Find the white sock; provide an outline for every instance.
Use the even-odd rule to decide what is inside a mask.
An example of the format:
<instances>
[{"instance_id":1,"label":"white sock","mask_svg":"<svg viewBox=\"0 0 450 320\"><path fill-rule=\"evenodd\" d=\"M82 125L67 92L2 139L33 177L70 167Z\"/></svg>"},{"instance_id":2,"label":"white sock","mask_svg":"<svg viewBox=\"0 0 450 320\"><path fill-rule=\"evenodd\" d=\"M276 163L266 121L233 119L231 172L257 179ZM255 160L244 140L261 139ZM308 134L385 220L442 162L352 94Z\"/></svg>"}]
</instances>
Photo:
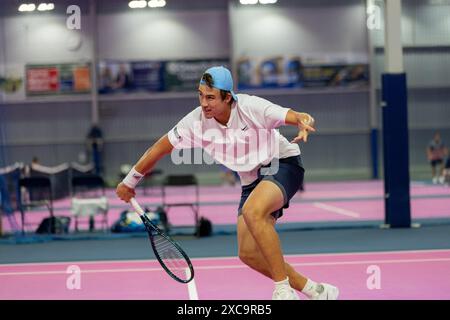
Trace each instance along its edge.
<instances>
[{"instance_id":1,"label":"white sock","mask_svg":"<svg viewBox=\"0 0 450 320\"><path fill-rule=\"evenodd\" d=\"M286 279L278 282L274 282L275 286L276 291L277 290L281 288L282 287L286 286L290 287L289 280L288 276Z\"/></svg>"},{"instance_id":2,"label":"white sock","mask_svg":"<svg viewBox=\"0 0 450 320\"><path fill-rule=\"evenodd\" d=\"M317 283L313 281L310 279L308 279L304 287L301 292L305 294L306 296L311 297L315 295L317 295Z\"/></svg>"}]
</instances>

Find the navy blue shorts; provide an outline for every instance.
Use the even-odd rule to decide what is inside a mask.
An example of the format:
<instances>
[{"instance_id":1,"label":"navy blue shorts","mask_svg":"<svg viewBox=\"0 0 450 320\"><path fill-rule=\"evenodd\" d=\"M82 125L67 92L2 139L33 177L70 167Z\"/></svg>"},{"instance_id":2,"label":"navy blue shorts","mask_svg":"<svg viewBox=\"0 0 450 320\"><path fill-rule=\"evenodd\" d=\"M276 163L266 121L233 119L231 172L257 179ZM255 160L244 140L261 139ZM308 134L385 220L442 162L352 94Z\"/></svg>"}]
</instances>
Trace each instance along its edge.
<instances>
[{"instance_id":1,"label":"navy blue shorts","mask_svg":"<svg viewBox=\"0 0 450 320\"><path fill-rule=\"evenodd\" d=\"M245 202L253 190L261 180L268 180L274 182L282 191L284 198L284 206L271 214L276 219L280 218L283 214L283 209L289 207L289 200L293 197L303 184L304 175L304 171L300 155L298 156L290 157L283 159L279 159L278 171L272 175L262 175L260 170L266 170L272 164L262 167L258 172L258 179L251 184L242 187L241 198L238 211L238 216L242 214L241 210Z\"/></svg>"},{"instance_id":2,"label":"navy blue shorts","mask_svg":"<svg viewBox=\"0 0 450 320\"><path fill-rule=\"evenodd\" d=\"M443 163L443 159L437 159L435 160L431 160L430 163L433 168L437 166L437 165L441 165Z\"/></svg>"}]
</instances>

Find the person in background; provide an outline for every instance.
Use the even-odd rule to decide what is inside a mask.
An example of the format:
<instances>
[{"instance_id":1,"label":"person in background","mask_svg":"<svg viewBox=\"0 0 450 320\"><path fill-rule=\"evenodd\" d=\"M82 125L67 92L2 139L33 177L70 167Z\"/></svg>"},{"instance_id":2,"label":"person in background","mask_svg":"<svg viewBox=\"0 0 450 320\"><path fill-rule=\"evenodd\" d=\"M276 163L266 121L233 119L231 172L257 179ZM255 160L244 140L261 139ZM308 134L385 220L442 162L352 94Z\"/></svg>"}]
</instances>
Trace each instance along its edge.
<instances>
[{"instance_id":1,"label":"person in background","mask_svg":"<svg viewBox=\"0 0 450 320\"><path fill-rule=\"evenodd\" d=\"M90 154L95 168L95 173L100 176L103 172L102 160L103 161L102 157L103 145L104 141L103 140L103 133L100 127L95 123L91 128L87 136L87 144L88 154Z\"/></svg>"},{"instance_id":2,"label":"person in background","mask_svg":"<svg viewBox=\"0 0 450 320\"><path fill-rule=\"evenodd\" d=\"M441 136L439 132L436 132L433 138L430 142L427 148L427 157L432 169L432 180L433 184L442 183L444 182L444 178L443 174L444 168L445 146L442 140L441 141Z\"/></svg>"}]
</instances>

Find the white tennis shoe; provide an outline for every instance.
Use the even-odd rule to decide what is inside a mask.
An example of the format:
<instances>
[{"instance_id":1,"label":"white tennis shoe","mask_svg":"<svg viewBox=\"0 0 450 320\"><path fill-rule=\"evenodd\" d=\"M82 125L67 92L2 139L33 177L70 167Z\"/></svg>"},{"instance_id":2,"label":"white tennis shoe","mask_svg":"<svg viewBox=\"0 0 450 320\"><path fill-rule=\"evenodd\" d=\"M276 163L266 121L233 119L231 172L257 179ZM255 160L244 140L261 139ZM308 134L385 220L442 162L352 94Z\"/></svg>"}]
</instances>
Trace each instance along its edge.
<instances>
[{"instance_id":1,"label":"white tennis shoe","mask_svg":"<svg viewBox=\"0 0 450 320\"><path fill-rule=\"evenodd\" d=\"M273 293L272 300L299 300L299 297L295 291L295 290L288 286L283 286L283 287L276 289L275 290Z\"/></svg>"},{"instance_id":2,"label":"white tennis shoe","mask_svg":"<svg viewBox=\"0 0 450 320\"><path fill-rule=\"evenodd\" d=\"M317 286L316 292L317 294L311 297L311 300L337 300L339 295L339 289L336 287L326 283L318 283Z\"/></svg>"}]
</instances>

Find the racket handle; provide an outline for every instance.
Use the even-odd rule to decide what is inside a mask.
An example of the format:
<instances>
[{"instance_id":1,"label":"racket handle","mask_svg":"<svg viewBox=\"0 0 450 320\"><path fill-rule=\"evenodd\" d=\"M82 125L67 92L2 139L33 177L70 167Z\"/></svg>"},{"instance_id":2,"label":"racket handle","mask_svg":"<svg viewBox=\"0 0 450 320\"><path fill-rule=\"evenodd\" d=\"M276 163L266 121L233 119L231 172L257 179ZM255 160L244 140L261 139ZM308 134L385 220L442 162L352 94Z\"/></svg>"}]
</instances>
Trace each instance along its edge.
<instances>
[{"instance_id":1,"label":"racket handle","mask_svg":"<svg viewBox=\"0 0 450 320\"><path fill-rule=\"evenodd\" d=\"M136 198L131 198L130 201L131 204L139 215L143 215L144 213L144 211L135 199Z\"/></svg>"}]
</instances>

